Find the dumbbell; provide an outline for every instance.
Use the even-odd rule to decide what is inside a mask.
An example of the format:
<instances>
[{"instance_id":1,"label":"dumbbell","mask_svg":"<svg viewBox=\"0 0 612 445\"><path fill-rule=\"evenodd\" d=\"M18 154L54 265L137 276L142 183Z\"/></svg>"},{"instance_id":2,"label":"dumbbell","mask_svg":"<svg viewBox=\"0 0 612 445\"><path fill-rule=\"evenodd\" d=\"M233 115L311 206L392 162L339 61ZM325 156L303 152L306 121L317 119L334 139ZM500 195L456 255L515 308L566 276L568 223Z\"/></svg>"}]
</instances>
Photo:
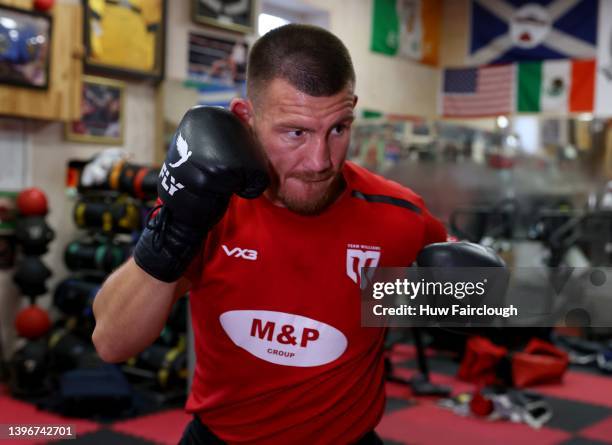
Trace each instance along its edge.
<instances>
[{"instance_id":1,"label":"dumbbell","mask_svg":"<svg viewBox=\"0 0 612 445\"><path fill-rule=\"evenodd\" d=\"M122 203L116 202L112 203L104 202L89 202L81 200L75 205L74 214L74 221L79 228L92 229L99 229L105 232L119 232L128 233L140 229L140 214L138 209L134 204L127 202Z\"/></svg>"},{"instance_id":2,"label":"dumbbell","mask_svg":"<svg viewBox=\"0 0 612 445\"><path fill-rule=\"evenodd\" d=\"M71 331L65 328L59 328L51 333L48 343L50 368L56 373L61 373L72 369L79 368L93 367L101 362L91 342L86 341Z\"/></svg>"},{"instance_id":3,"label":"dumbbell","mask_svg":"<svg viewBox=\"0 0 612 445\"><path fill-rule=\"evenodd\" d=\"M9 362L9 386L13 395L20 396L34 396L46 393L48 389L47 381L48 373L48 347L45 339L40 339L35 341L29 341L21 348L14 353Z\"/></svg>"},{"instance_id":4,"label":"dumbbell","mask_svg":"<svg viewBox=\"0 0 612 445\"><path fill-rule=\"evenodd\" d=\"M14 281L20 289L22 294L34 298L47 292L46 281L51 275L51 271L47 268L40 258L36 256L27 256L21 260L13 277Z\"/></svg>"},{"instance_id":5,"label":"dumbbell","mask_svg":"<svg viewBox=\"0 0 612 445\"><path fill-rule=\"evenodd\" d=\"M42 216L29 216L31 217L18 218L16 222L15 234L17 242L22 246L23 252L27 255L42 255L46 253L48 244L54 239L55 235L54 231L50 228Z\"/></svg>"},{"instance_id":6,"label":"dumbbell","mask_svg":"<svg viewBox=\"0 0 612 445\"><path fill-rule=\"evenodd\" d=\"M90 316L92 303L96 295L100 288L100 283L92 282L77 278L68 278L59 283L54 293L53 300L55 306L67 315L76 316Z\"/></svg>"},{"instance_id":7,"label":"dumbbell","mask_svg":"<svg viewBox=\"0 0 612 445\"><path fill-rule=\"evenodd\" d=\"M188 299L184 296L177 300L173 307L171 312L157 342L158 343L165 346L169 346L177 344L181 336L185 335L187 328L188 306Z\"/></svg>"},{"instance_id":8,"label":"dumbbell","mask_svg":"<svg viewBox=\"0 0 612 445\"><path fill-rule=\"evenodd\" d=\"M136 357L129 359L123 369L126 373L150 379L154 381L156 385L164 389L171 387L187 378L187 361L185 343L183 336L175 347L156 344L151 345Z\"/></svg>"},{"instance_id":9,"label":"dumbbell","mask_svg":"<svg viewBox=\"0 0 612 445\"><path fill-rule=\"evenodd\" d=\"M118 162L110 172L108 182L111 188L141 199L155 199L157 195L157 180L159 173L159 169L152 168L124 162Z\"/></svg>"},{"instance_id":10,"label":"dumbbell","mask_svg":"<svg viewBox=\"0 0 612 445\"><path fill-rule=\"evenodd\" d=\"M103 243L92 241L75 241L67 245L64 256L65 262L68 268L73 271L84 270L97 270L109 273L121 265L130 256L131 247L129 244Z\"/></svg>"}]
</instances>

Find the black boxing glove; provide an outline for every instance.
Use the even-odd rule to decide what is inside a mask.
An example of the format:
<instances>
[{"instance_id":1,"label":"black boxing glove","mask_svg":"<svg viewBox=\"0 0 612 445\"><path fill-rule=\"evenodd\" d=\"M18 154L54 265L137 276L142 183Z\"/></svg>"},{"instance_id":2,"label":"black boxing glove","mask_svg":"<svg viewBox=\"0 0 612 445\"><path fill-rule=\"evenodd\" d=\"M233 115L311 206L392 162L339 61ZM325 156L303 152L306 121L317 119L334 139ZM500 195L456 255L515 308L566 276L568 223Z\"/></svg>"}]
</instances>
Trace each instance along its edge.
<instances>
[{"instance_id":1,"label":"black boxing glove","mask_svg":"<svg viewBox=\"0 0 612 445\"><path fill-rule=\"evenodd\" d=\"M437 268L448 267L505 267L505 262L497 254L493 249L478 244L467 242L442 242L428 245L421 250L417 257L417 265L421 267L433 267Z\"/></svg>"},{"instance_id":2,"label":"black boxing glove","mask_svg":"<svg viewBox=\"0 0 612 445\"><path fill-rule=\"evenodd\" d=\"M483 292L472 296L463 302L476 306L481 305L486 301L488 306L496 306L501 304L507 288L509 279L509 272L503 259L491 248L469 242L442 242L428 245L421 250L417 257L416 263L419 268L423 268L420 276L427 281L447 283L462 283L463 288L466 282L475 283L485 281L486 285ZM471 320L464 317L447 317L443 320L462 325ZM448 302L446 297L431 298L431 302L441 306Z\"/></svg>"},{"instance_id":3,"label":"black boxing glove","mask_svg":"<svg viewBox=\"0 0 612 445\"><path fill-rule=\"evenodd\" d=\"M269 181L265 162L250 132L233 113L222 108L201 106L190 109L181 121L158 177L158 193L162 204L156 214L146 225L134 251L134 260L141 268L154 277L165 282L174 282L181 277L200 248L207 233L223 216L233 193L245 198L255 198L264 192Z\"/></svg>"}]
</instances>

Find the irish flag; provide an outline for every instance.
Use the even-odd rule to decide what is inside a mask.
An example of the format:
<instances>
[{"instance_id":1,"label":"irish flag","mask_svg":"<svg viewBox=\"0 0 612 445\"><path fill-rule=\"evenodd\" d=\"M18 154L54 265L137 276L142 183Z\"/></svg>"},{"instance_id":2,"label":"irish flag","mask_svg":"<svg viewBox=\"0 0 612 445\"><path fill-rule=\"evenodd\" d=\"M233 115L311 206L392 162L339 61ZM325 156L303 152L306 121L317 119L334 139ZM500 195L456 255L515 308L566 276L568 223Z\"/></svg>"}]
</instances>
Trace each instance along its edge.
<instances>
[{"instance_id":1,"label":"irish flag","mask_svg":"<svg viewBox=\"0 0 612 445\"><path fill-rule=\"evenodd\" d=\"M398 55L430 65L437 65L441 31L442 0L373 0L371 47L372 51L393 56Z\"/></svg>"},{"instance_id":2,"label":"irish flag","mask_svg":"<svg viewBox=\"0 0 612 445\"><path fill-rule=\"evenodd\" d=\"M516 107L518 112L592 112L594 103L595 60L551 60L549 61L532 61L519 63L517 67L517 88Z\"/></svg>"}]
</instances>

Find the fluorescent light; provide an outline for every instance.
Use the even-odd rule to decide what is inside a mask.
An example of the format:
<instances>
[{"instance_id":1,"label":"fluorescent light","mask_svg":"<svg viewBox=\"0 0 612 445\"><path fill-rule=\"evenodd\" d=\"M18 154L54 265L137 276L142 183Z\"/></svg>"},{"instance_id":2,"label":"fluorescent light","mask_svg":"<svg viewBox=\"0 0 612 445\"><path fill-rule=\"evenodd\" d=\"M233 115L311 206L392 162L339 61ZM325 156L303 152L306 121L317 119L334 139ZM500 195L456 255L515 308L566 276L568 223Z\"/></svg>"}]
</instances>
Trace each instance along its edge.
<instances>
[{"instance_id":1,"label":"fluorescent light","mask_svg":"<svg viewBox=\"0 0 612 445\"><path fill-rule=\"evenodd\" d=\"M498 116L496 120L497 124L498 127L502 129L507 128L509 124L509 121L507 117L505 116Z\"/></svg>"}]
</instances>

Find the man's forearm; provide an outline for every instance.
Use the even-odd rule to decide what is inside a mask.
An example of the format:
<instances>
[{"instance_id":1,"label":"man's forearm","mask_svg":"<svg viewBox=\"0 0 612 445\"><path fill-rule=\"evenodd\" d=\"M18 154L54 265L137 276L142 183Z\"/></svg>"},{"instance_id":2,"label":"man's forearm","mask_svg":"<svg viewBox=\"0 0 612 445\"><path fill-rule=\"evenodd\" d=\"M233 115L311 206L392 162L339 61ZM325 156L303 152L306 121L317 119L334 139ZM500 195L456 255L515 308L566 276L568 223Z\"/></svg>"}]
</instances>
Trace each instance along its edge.
<instances>
[{"instance_id":1,"label":"man's forearm","mask_svg":"<svg viewBox=\"0 0 612 445\"><path fill-rule=\"evenodd\" d=\"M157 280L138 267L134 260L130 259L109 277L94 300L93 309L96 322L96 326L92 337L98 353L104 361L115 362L122 361L142 351L158 337L167 319L173 303L177 283L168 283Z\"/></svg>"}]
</instances>

